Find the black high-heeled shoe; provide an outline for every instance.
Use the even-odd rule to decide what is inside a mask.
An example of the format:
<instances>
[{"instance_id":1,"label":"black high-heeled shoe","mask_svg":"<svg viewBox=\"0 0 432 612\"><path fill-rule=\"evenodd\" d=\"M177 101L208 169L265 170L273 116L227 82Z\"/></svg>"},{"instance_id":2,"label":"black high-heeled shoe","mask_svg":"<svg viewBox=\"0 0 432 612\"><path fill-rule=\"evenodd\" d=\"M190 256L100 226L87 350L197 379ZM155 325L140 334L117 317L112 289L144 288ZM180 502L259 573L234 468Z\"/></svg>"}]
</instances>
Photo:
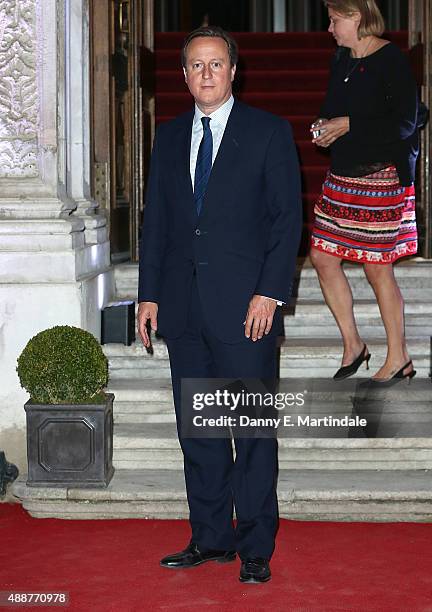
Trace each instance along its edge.
<instances>
[{"instance_id":1,"label":"black high-heeled shoe","mask_svg":"<svg viewBox=\"0 0 432 612\"><path fill-rule=\"evenodd\" d=\"M342 380L356 373L359 368L364 361L366 362L366 369L369 370L369 362L371 355L368 351L366 344L365 343L361 352L357 358L350 364L342 367L337 371L333 377L334 380Z\"/></svg>"},{"instance_id":2,"label":"black high-heeled shoe","mask_svg":"<svg viewBox=\"0 0 432 612\"><path fill-rule=\"evenodd\" d=\"M416 370L413 369L408 372L404 374L404 370L412 364L412 360L409 360L401 369L397 371L394 375L384 379L379 379L371 378L372 382L378 385L387 383L387 385L395 383L402 379L407 379L407 383L410 384L411 380L416 374Z\"/></svg>"}]
</instances>

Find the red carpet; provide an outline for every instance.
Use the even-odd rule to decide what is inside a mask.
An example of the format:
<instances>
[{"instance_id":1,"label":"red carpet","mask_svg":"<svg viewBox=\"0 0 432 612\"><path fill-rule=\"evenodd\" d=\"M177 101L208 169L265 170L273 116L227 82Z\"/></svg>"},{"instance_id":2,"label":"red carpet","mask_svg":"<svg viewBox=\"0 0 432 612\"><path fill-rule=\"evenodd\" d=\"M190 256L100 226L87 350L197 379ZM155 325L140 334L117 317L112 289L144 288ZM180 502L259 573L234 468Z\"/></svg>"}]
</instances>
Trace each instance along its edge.
<instances>
[{"instance_id":1,"label":"red carpet","mask_svg":"<svg viewBox=\"0 0 432 612\"><path fill-rule=\"evenodd\" d=\"M188 610L306 612L432 612L432 526L424 524L394 523L390 524L342 523L282 521L275 554L272 561L273 581L264 585L242 585L238 580L239 562L226 565L211 563L189 570L178 571L159 568L159 557L184 547L189 537L189 527L186 521L121 520L91 521L65 521L54 519L33 519L18 505L0 504L0 539L1 545L0 590L51 591L69 591L71 603L68 610L91 612L140 612L146 610Z\"/></svg>"},{"instance_id":2,"label":"red carpet","mask_svg":"<svg viewBox=\"0 0 432 612\"><path fill-rule=\"evenodd\" d=\"M305 255L308 247L308 235L313 219L313 208L328 166L328 155L310 142L309 126L318 113L327 86L329 63L336 47L328 32L293 33L238 33L234 35L240 47L240 56L235 85L235 92L242 101L285 117L291 122L300 157L303 181L305 228L301 253ZM162 122L192 107L191 99L186 87L180 66L180 49L186 34L179 32L155 34L156 75L156 123ZM402 48L407 48L407 32L393 32L385 35Z\"/></svg>"}]
</instances>

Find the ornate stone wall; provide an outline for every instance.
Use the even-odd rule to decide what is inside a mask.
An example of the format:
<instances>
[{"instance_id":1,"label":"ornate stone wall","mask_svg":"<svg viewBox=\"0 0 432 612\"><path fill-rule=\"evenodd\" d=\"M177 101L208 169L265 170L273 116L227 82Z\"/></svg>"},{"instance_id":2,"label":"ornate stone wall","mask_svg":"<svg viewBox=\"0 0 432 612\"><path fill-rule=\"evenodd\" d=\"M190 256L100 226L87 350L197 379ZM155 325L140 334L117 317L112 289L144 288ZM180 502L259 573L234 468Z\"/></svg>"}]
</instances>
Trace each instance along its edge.
<instances>
[{"instance_id":1,"label":"ornate stone wall","mask_svg":"<svg viewBox=\"0 0 432 612\"><path fill-rule=\"evenodd\" d=\"M87 19L88 9L87 0L0 0L0 377L0 447L23 472L26 468L25 414L22 407L26 397L16 376L16 359L30 337L39 331L60 324L76 325L90 331L97 337L100 332L100 310L113 296L114 286L105 218L91 211L93 203L88 189L90 137L88 107L89 89L89 51Z\"/></svg>"},{"instance_id":2,"label":"ornate stone wall","mask_svg":"<svg viewBox=\"0 0 432 612\"><path fill-rule=\"evenodd\" d=\"M0 0L0 178L38 177L38 156L37 143L39 119L39 106L36 63L37 56L36 15L36 0Z\"/></svg>"}]
</instances>

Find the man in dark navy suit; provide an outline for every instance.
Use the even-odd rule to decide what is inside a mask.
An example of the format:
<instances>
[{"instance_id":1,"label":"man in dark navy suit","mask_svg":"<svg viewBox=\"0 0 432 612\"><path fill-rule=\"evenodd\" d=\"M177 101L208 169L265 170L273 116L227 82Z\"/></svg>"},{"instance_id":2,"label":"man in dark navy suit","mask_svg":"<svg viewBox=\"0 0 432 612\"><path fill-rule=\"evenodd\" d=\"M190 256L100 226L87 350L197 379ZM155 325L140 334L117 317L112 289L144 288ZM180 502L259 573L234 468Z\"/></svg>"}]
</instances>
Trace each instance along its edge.
<instances>
[{"instance_id":1,"label":"man in dark navy suit","mask_svg":"<svg viewBox=\"0 0 432 612\"><path fill-rule=\"evenodd\" d=\"M232 90L237 60L236 42L220 28L200 28L189 35L185 42L182 57L185 80L195 101L195 108L158 128L154 143L141 242L140 259L138 328L145 347L151 346L147 322L165 338L169 353L178 431L183 454L192 537L187 549L162 559L161 566L173 568L191 567L210 560L222 562L234 561L237 552L242 560L240 578L244 582L265 582L271 578L269 562L273 552L278 520L276 488L277 472L277 442L275 438L235 438L236 456L233 460L231 439L187 438L181 435L180 387L183 378L241 378L274 379L276 375L276 338L282 322L281 306L290 296L302 223L299 167L290 125L280 118L234 100ZM233 526L233 505L238 523Z\"/></svg>"}]
</instances>

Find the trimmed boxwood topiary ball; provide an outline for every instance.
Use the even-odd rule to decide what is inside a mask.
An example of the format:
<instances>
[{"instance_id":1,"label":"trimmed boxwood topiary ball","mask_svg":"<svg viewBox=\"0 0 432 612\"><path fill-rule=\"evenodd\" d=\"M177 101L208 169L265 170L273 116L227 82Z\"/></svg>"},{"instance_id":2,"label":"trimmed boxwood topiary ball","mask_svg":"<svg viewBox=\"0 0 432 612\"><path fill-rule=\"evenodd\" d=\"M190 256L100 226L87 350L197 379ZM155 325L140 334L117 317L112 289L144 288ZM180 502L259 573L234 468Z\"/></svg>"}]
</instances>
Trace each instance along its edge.
<instances>
[{"instance_id":1,"label":"trimmed boxwood topiary ball","mask_svg":"<svg viewBox=\"0 0 432 612\"><path fill-rule=\"evenodd\" d=\"M56 326L39 333L31 338L19 357L17 370L21 385L30 394L31 402L45 404L76 404L93 403L103 401L103 394L102 390L108 383L108 362L99 343L91 333L76 327L66 326Z\"/></svg>"}]
</instances>

